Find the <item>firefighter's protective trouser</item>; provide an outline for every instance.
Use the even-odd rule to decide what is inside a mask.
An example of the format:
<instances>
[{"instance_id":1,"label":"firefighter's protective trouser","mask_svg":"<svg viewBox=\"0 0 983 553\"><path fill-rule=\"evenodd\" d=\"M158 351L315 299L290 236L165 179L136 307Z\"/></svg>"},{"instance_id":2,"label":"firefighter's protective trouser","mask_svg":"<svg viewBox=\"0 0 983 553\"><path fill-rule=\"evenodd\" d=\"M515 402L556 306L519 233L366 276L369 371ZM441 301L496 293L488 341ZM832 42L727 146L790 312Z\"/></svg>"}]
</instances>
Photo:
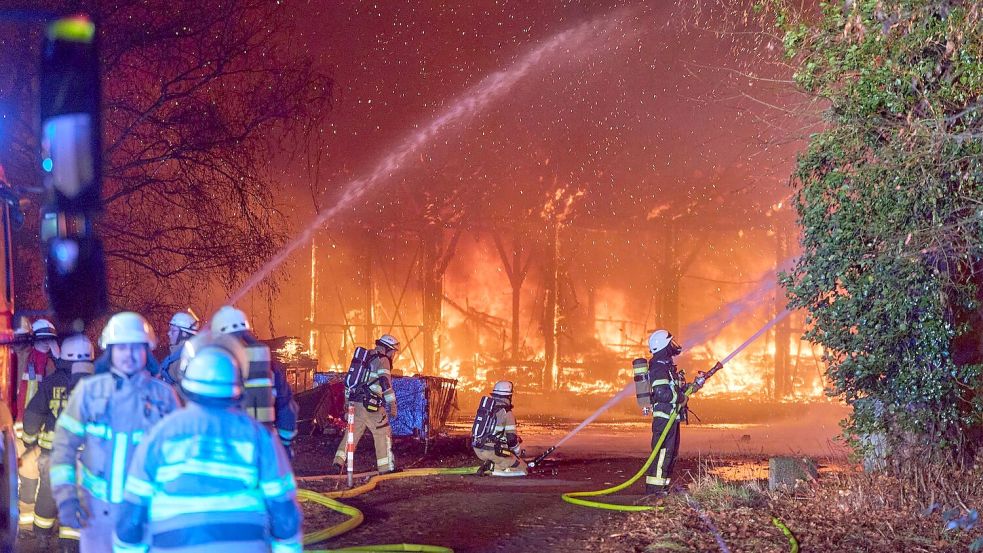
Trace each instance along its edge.
<instances>
[{"instance_id":1,"label":"firefighter's protective trouser","mask_svg":"<svg viewBox=\"0 0 983 553\"><path fill-rule=\"evenodd\" d=\"M473 447L474 452L479 459L483 461L491 461L494 466L494 470L499 471L509 470L511 472L517 472L525 475L529 472L526 462L520 458L513 452L509 450L502 451L507 455L500 455L492 446L485 448Z\"/></svg>"},{"instance_id":2,"label":"firefighter's protective trouser","mask_svg":"<svg viewBox=\"0 0 983 553\"><path fill-rule=\"evenodd\" d=\"M18 469L19 485L18 495L19 503L19 526L30 528L33 524L35 515L35 504L38 493L40 474L39 470L40 448L34 447L20 457L20 465Z\"/></svg>"},{"instance_id":3,"label":"firefighter's protective trouser","mask_svg":"<svg viewBox=\"0 0 983 553\"><path fill-rule=\"evenodd\" d=\"M672 472L678 453L680 439L679 424L678 419L672 422L672 426L669 430L664 441L648 471L646 478L646 493L669 492ZM652 424L652 436L651 447L655 447L668 421L669 414L661 411L655 411Z\"/></svg>"},{"instance_id":4,"label":"firefighter's protective trouser","mask_svg":"<svg viewBox=\"0 0 983 553\"><path fill-rule=\"evenodd\" d=\"M374 443L377 465L377 470L381 473L390 472L396 469L392 450L391 429L387 413L383 407L372 413L361 403L355 403L353 440L356 448L362 436L367 429L371 433ZM336 453L334 462L342 466L346 465L347 428L343 435Z\"/></svg>"}]
</instances>

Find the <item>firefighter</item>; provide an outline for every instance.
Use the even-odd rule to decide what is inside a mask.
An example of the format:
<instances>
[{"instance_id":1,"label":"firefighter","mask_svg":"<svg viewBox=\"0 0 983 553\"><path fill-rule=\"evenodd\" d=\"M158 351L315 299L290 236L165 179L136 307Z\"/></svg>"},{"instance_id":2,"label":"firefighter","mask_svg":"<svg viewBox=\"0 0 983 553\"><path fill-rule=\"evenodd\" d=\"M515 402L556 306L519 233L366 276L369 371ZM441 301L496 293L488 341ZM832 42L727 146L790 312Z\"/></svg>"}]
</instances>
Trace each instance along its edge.
<instances>
[{"instance_id":1,"label":"firefighter","mask_svg":"<svg viewBox=\"0 0 983 553\"><path fill-rule=\"evenodd\" d=\"M27 406L24 417L23 440L27 449L37 447L40 454L38 460L39 483L34 508L34 531L44 551L49 549L58 511L52 495L49 473L52 446L57 418L67 404L72 385L74 365L91 365L94 355L93 344L83 335L74 335L67 338L62 345L60 358L55 362L55 371L47 376L40 384L37 392ZM78 547L78 531L73 528L59 528L60 550L66 552L75 551Z\"/></svg>"},{"instance_id":2,"label":"firefighter","mask_svg":"<svg viewBox=\"0 0 983 553\"><path fill-rule=\"evenodd\" d=\"M179 369L182 346L185 342L197 334L200 327L200 319L190 310L176 312L170 320L168 332L169 348L169 354L161 363L160 376L164 381L176 386L181 378Z\"/></svg>"},{"instance_id":3,"label":"firefighter","mask_svg":"<svg viewBox=\"0 0 983 553\"><path fill-rule=\"evenodd\" d=\"M18 367L19 371L16 414L18 422L15 426L23 439L23 421L26 408L37 391L44 376L54 371L54 357L58 351L57 334L53 325L45 319L39 319L32 324L30 334L34 346L27 345L27 352L18 356ZM19 487L19 528L27 529L34 526L34 511L40 476L39 470L40 450L31 446L20 453L18 473Z\"/></svg>"},{"instance_id":4,"label":"firefighter","mask_svg":"<svg viewBox=\"0 0 983 553\"><path fill-rule=\"evenodd\" d=\"M12 393L9 407L15 420L21 420L23 403L19 389L22 376L26 369L32 350L33 336L30 322L26 318L22 317L18 326L13 332L14 336L12 347L14 365L12 369L10 388Z\"/></svg>"},{"instance_id":5,"label":"firefighter","mask_svg":"<svg viewBox=\"0 0 983 553\"><path fill-rule=\"evenodd\" d=\"M115 552L158 551L173 553L204 552L209 546L221 545L220 550L240 552L300 552L302 515L296 499L296 486L286 451L264 427L236 406L243 396L242 367L248 364L247 352L239 340L227 335L203 335L188 342L182 360L184 371L179 387L187 405L171 414L149 432L136 450L126 482L124 500L116 527Z\"/></svg>"},{"instance_id":6,"label":"firefighter","mask_svg":"<svg viewBox=\"0 0 983 553\"><path fill-rule=\"evenodd\" d=\"M520 456L521 452L520 446L521 440L517 433L517 422L512 410L513 382L501 381L495 384L491 393L481 404L487 408L479 408L474 428L478 429L480 423L478 419L482 417L488 418L488 432L472 433L472 446L477 457L484 462L481 473L492 469L492 476L527 476L529 467Z\"/></svg>"},{"instance_id":7,"label":"firefighter","mask_svg":"<svg viewBox=\"0 0 983 553\"><path fill-rule=\"evenodd\" d=\"M682 410L685 406L687 398L679 373L672 359L681 353L682 349L667 330L658 330L649 336L649 349L652 356L646 366L636 367L636 382L647 382L649 394L647 398L643 396L638 397L639 403L643 405L643 414L652 413L652 447L654 448L666 427L673 411ZM673 422L659 451L649 469L646 479L646 493L663 496L669 494L672 472L678 453L680 437L678 416ZM640 374L647 370L647 375Z\"/></svg>"},{"instance_id":8,"label":"firefighter","mask_svg":"<svg viewBox=\"0 0 983 553\"><path fill-rule=\"evenodd\" d=\"M297 422L298 408L292 397L292 392L286 380L285 367L278 361L272 359L270 348L253 336L245 312L230 306L223 306L214 314L210 324L211 332L219 334L229 334L239 339L246 349L249 361L244 384L244 390L241 406L245 411L272 431L276 433L288 454L292 456L292 442L297 433Z\"/></svg>"},{"instance_id":9,"label":"firefighter","mask_svg":"<svg viewBox=\"0 0 983 553\"><path fill-rule=\"evenodd\" d=\"M54 362L58 355L57 333L53 324L43 318L32 323L33 347L27 357L25 364L21 367L21 371L18 389L18 403L17 408L18 420L22 420L25 407L37 390L39 384L48 373L54 370Z\"/></svg>"},{"instance_id":10,"label":"firefighter","mask_svg":"<svg viewBox=\"0 0 983 553\"><path fill-rule=\"evenodd\" d=\"M396 468L392 448L390 417L394 420L397 416L398 408L391 375L394 358L399 349L399 341L391 334L385 334L375 341L375 348L370 352L367 360L369 371L365 382L352 389L346 389L347 402L354 405L354 441L355 447L366 430L370 431L373 438L378 472L382 474L394 472ZM338 447L331 473L340 474L346 461L347 438L342 440ZM388 415L383 403L388 404L391 415Z\"/></svg>"},{"instance_id":11,"label":"firefighter","mask_svg":"<svg viewBox=\"0 0 983 553\"><path fill-rule=\"evenodd\" d=\"M143 317L133 312L122 312L111 317L101 335L98 346L110 352L111 371L83 378L70 394L68 404L57 419L51 458L50 479L58 510L59 523L64 528L80 529L80 553L102 553L111 551L113 531L123 497L126 473L135 447L149 429L177 407L178 402L172 387L150 375L146 368L156 341L153 329ZM81 474L76 473L77 463Z\"/></svg>"}]
</instances>

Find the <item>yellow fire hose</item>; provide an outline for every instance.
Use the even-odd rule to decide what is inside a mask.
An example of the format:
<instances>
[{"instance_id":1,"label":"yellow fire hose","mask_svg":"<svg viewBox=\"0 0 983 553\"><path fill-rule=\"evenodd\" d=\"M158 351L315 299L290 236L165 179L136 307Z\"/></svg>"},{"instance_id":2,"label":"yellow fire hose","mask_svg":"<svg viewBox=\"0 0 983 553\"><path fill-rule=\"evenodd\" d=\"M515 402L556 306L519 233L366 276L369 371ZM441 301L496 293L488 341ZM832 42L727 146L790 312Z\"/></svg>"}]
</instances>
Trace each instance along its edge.
<instances>
[{"instance_id":1,"label":"yellow fire hose","mask_svg":"<svg viewBox=\"0 0 983 553\"><path fill-rule=\"evenodd\" d=\"M582 497L592 497L608 495L618 492L632 485L646 473L665 440L670 429L678 417L678 411L674 409L655 446L643 465L634 475L625 482L609 488L593 491L571 492L562 495L562 499L569 503L586 507L626 512L639 512L653 510L662 510L663 506L652 506L613 504L590 500L580 499ZM788 527L777 518L772 516L772 523L786 535L790 545L790 553L798 553L799 549L798 542ZM685 392L687 398L696 392L695 388L691 387Z\"/></svg>"},{"instance_id":2,"label":"yellow fire hose","mask_svg":"<svg viewBox=\"0 0 983 553\"><path fill-rule=\"evenodd\" d=\"M322 493L304 489L298 490L298 500L302 502L310 502L318 504L350 517L347 521L306 535L303 541L304 545L319 543L347 532L359 526L364 520L364 514L358 509L340 502L335 499L354 497L368 492L376 488L379 482L404 478L436 475L475 474L479 467L461 467L457 468L432 468L410 469L405 471L374 476L365 484L349 489L334 492ZM438 546L415 544L387 544L383 545L359 546L337 549L309 550L315 553L344 552L376 552L380 553L399 552L454 553L451 549Z\"/></svg>"}]
</instances>

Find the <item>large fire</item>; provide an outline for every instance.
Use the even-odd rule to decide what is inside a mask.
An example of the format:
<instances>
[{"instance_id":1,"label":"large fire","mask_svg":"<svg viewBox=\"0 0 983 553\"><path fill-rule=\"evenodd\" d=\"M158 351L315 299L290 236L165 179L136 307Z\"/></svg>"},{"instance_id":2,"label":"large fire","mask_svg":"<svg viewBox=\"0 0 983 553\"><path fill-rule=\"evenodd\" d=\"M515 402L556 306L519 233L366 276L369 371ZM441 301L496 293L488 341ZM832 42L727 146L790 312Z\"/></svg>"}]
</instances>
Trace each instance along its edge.
<instances>
[{"instance_id":1,"label":"large fire","mask_svg":"<svg viewBox=\"0 0 983 553\"><path fill-rule=\"evenodd\" d=\"M615 394L631 381L631 360L648 356L647 335L664 324L651 282L639 284L639 277L650 278L658 273L622 269L623 260L616 257L605 267L598 257L580 266L563 265L559 268L558 319L551 324L546 315L546 273L533 270L526 274L519 295L517 320L513 320L512 282L504 264L502 245L481 234L464 234L443 277L441 322L436 334L437 375L458 380L459 390L483 393L494 379L514 379L528 389L549 389L545 337L550 328L558 329L555 380L561 391L582 396ZM821 352L801 339L803 316L795 314L784 334L770 330L731 361L700 393L705 396L775 399L776 339L787 339L785 367L791 384L783 399L821 398L824 386ZM706 265L694 271L701 275L676 291L687 299L680 306L676 332L719 311L722 305L747 291L754 282L732 276L733 270L719 263ZM677 360L689 380L732 352L774 314L774 296L750 306L749 312L738 315L716 336L687 350ZM391 328L376 320L373 332L394 332L405 344L395 367L404 374L423 373L422 328L411 324L421 319L418 300L402 301L399 318L394 315L394 305L386 303L400 294L384 294L377 290L375 311L400 324ZM335 353L332 358L320 355L320 370L344 370L355 345L370 339L359 323L366 318L362 308L346 307L340 289L335 292L343 308L344 325L321 326L317 335L322 349ZM754 268L743 272L748 275L766 274L775 261L752 255L742 246L740 256L726 261ZM566 197L552 199L562 211L570 208ZM560 242L560 256L574 243ZM410 264L399 270L416 271L419 266ZM515 342L512 338L513 325L519 326Z\"/></svg>"}]
</instances>

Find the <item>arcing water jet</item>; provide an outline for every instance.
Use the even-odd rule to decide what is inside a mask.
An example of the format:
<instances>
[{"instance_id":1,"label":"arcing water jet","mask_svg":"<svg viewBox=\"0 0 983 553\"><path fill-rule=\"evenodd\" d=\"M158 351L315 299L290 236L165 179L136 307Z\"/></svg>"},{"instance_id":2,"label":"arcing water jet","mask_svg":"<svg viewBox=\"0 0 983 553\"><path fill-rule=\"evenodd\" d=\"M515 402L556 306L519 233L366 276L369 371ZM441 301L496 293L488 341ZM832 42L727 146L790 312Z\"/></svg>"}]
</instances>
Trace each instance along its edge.
<instances>
[{"instance_id":1,"label":"arcing water jet","mask_svg":"<svg viewBox=\"0 0 983 553\"><path fill-rule=\"evenodd\" d=\"M623 16L604 15L556 35L521 57L510 67L487 76L455 100L433 120L407 136L392 151L377 162L371 172L344 185L340 196L332 207L319 213L309 225L248 279L229 299L229 304L235 304L250 290L261 282L287 258L292 252L312 238L315 231L402 169L408 159L414 158L422 148L432 143L439 134L448 127L478 114L492 102L508 92L533 70L555 56L568 54L582 49L587 53L602 42L595 37L604 37L617 28L616 24Z\"/></svg>"},{"instance_id":2,"label":"arcing water jet","mask_svg":"<svg viewBox=\"0 0 983 553\"><path fill-rule=\"evenodd\" d=\"M687 326L684 333L683 349L689 349L703 343L715 335L746 310L756 306L776 289L777 280L766 275L758 286L743 296L728 303L715 313L705 319ZM530 463L530 467L541 461L609 409L634 392L634 383L630 383L621 391L610 399L553 446ZM770 328L789 315L789 311L785 310L759 330L755 334L718 363L723 366L732 359Z\"/></svg>"}]
</instances>

